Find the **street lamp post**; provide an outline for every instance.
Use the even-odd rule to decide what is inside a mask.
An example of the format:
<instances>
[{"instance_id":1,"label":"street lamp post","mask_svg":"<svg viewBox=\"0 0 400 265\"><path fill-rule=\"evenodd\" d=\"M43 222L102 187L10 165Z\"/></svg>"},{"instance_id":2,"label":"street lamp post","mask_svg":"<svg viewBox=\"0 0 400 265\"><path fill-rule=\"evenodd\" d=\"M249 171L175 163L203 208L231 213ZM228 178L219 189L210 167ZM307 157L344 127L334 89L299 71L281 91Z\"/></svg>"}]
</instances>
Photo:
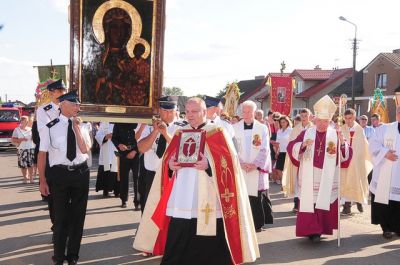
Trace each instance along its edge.
<instances>
[{"instance_id":1,"label":"street lamp post","mask_svg":"<svg viewBox=\"0 0 400 265\"><path fill-rule=\"evenodd\" d=\"M353 43L353 60L352 79L352 85L351 89L352 97L352 105L355 110L355 94L354 96L355 84L356 66L356 59L357 41L357 25L354 23L346 19L345 17L341 16L338 18L343 21L345 21L351 24L355 27L355 33Z\"/></svg>"}]
</instances>

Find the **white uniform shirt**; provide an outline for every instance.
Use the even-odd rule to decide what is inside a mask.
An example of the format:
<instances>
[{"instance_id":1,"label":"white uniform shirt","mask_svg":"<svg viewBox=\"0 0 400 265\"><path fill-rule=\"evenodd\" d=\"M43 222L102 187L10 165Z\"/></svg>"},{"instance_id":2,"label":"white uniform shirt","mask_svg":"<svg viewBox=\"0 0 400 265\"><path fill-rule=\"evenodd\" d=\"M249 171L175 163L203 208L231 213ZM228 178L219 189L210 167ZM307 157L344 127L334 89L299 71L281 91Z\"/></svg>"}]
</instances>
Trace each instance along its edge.
<instances>
[{"instance_id":1,"label":"white uniform shirt","mask_svg":"<svg viewBox=\"0 0 400 265\"><path fill-rule=\"evenodd\" d=\"M210 122L220 126L223 128L231 140L232 139L233 139L235 135L235 133L232 125L228 122L224 120L223 120L218 116L216 116L215 119L210 121Z\"/></svg>"},{"instance_id":2,"label":"white uniform shirt","mask_svg":"<svg viewBox=\"0 0 400 265\"><path fill-rule=\"evenodd\" d=\"M144 164L146 169L151 171L155 171L159 168L161 163L161 159L158 157L156 153L160 136L162 134L158 133L157 137L153 143L150 149L144 153ZM174 121L167 127L167 131L172 137L173 135L177 129L181 128L184 124L180 122ZM147 137L154 129L152 125L146 125L142 133L141 138L140 140Z\"/></svg>"},{"instance_id":3,"label":"white uniform shirt","mask_svg":"<svg viewBox=\"0 0 400 265\"><path fill-rule=\"evenodd\" d=\"M78 143L76 143L76 155L75 160L71 161L66 157L67 149L68 118L61 114L59 115L59 121L54 124L51 128L48 128L48 134L44 134L41 137L40 151L47 152L49 153L49 163L50 167L61 164L62 165L74 165L82 163L88 159L88 154L83 154L79 148ZM82 130L82 135L86 143L90 146L90 138L86 135L85 130Z\"/></svg>"},{"instance_id":4,"label":"white uniform shirt","mask_svg":"<svg viewBox=\"0 0 400 265\"><path fill-rule=\"evenodd\" d=\"M59 106L53 102L50 103L45 105L38 108L37 111L36 116L37 114L37 122L38 130L43 129L41 128L46 127L46 124L50 122L56 118L60 115Z\"/></svg>"},{"instance_id":5,"label":"white uniform shirt","mask_svg":"<svg viewBox=\"0 0 400 265\"><path fill-rule=\"evenodd\" d=\"M26 141L22 141L17 147L17 149L22 150L35 148L35 145L32 140L32 131L30 127L25 127L25 130L21 129L19 125L18 127L15 128L13 132L12 137L19 138L19 139L24 138L29 139Z\"/></svg>"},{"instance_id":6,"label":"white uniform shirt","mask_svg":"<svg viewBox=\"0 0 400 265\"><path fill-rule=\"evenodd\" d=\"M47 124L58 117L60 114L59 106L53 102L50 103L45 105L38 108L37 111L36 115L37 121L37 126L39 134L40 139L47 136L44 135L48 135L48 129L46 125ZM42 145L42 140L41 143Z\"/></svg>"}]
</instances>

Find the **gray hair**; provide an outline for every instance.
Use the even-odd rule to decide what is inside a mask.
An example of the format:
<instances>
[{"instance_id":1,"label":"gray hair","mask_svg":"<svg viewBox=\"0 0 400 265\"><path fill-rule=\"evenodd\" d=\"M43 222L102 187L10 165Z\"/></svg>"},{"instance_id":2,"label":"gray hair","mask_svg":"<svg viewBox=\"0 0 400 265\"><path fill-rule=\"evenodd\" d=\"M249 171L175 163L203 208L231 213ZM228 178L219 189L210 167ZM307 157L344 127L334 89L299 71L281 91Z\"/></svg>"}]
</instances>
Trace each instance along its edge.
<instances>
[{"instance_id":1,"label":"gray hair","mask_svg":"<svg viewBox=\"0 0 400 265\"><path fill-rule=\"evenodd\" d=\"M257 110L257 106L255 102L250 100L247 100L242 103L242 108L246 106L248 106L252 107L253 111L256 111Z\"/></svg>"}]
</instances>

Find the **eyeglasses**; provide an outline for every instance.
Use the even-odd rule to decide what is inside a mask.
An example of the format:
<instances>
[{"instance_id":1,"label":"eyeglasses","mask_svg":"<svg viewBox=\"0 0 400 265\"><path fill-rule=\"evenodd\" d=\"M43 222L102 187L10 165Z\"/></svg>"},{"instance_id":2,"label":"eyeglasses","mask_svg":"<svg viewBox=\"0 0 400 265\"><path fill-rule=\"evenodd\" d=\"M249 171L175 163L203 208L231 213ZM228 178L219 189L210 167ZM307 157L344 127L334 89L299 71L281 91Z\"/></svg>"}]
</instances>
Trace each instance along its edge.
<instances>
[{"instance_id":1,"label":"eyeglasses","mask_svg":"<svg viewBox=\"0 0 400 265\"><path fill-rule=\"evenodd\" d=\"M279 121L281 119L274 119L274 121Z\"/></svg>"},{"instance_id":2,"label":"eyeglasses","mask_svg":"<svg viewBox=\"0 0 400 265\"><path fill-rule=\"evenodd\" d=\"M359 119L362 120L369 120L365 118L364 118Z\"/></svg>"}]
</instances>

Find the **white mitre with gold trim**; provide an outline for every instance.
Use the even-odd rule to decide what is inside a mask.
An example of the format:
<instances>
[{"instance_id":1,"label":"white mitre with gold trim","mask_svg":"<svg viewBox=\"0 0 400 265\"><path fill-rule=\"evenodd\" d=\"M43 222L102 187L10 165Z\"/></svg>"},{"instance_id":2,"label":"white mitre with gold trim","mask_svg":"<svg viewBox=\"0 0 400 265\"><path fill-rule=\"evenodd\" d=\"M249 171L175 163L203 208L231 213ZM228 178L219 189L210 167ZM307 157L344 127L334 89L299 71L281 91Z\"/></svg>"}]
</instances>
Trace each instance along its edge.
<instances>
[{"instance_id":1,"label":"white mitre with gold trim","mask_svg":"<svg viewBox=\"0 0 400 265\"><path fill-rule=\"evenodd\" d=\"M314 112L316 117L320 119L326 119L331 120L336 111L337 107L336 105L331 98L327 95L325 95L325 96L318 100L314 105Z\"/></svg>"}]
</instances>

